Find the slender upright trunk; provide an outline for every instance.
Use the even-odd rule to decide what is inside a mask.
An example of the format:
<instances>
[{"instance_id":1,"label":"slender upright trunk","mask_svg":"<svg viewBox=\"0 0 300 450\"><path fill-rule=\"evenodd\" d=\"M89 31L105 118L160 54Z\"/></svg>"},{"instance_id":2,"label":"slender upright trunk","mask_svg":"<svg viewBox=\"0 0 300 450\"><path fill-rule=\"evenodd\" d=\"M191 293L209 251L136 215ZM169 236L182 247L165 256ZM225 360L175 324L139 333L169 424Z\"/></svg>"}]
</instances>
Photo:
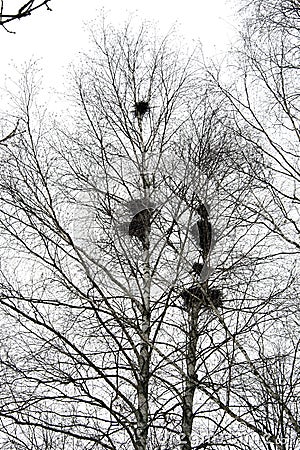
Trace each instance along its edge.
<instances>
[{"instance_id":1,"label":"slender upright trunk","mask_svg":"<svg viewBox=\"0 0 300 450\"><path fill-rule=\"evenodd\" d=\"M188 321L187 343L186 354L186 377L183 396L182 397L182 423L181 446L181 450L192 450L191 440L193 421L193 410L194 398L197 380L196 366L197 364L197 346L199 337L198 330L199 315L201 310L201 302L196 300L192 301L188 313ZM204 291L207 292L207 281L201 284Z\"/></svg>"},{"instance_id":2,"label":"slender upright trunk","mask_svg":"<svg viewBox=\"0 0 300 450\"><path fill-rule=\"evenodd\" d=\"M146 450L147 446L148 430L149 422L148 418L149 414L149 402L148 398L149 390L150 345L149 347L150 329L150 295L151 283L150 260L150 229L145 226L145 233L143 245L143 295L141 309L141 330L142 334L140 344L140 351L138 361L139 368L137 390L138 403L137 412L137 439L136 446L138 450ZM142 117L139 117L138 120L141 142L140 142L142 154L141 170L141 178L143 189L144 201L149 202L149 196L150 184L147 173L147 165L142 133Z\"/></svg>"},{"instance_id":3,"label":"slender upright trunk","mask_svg":"<svg viewBox=\"0 0 300 450\"><path fill-rule=\"evenodd\" d=\"M182 429L181 450L191 450L191 438L193 422L193 408L197 377L196 368L197 360L198 328L199 314L204 302L204 296L207 295L208 289L208 281L205 281L200 284L203 291L202 303L198 298L191 299L189 308L186 356L186 377L183 396L182 397ZM212 238L212 229L207 210L203 204L200 204L197 210L200 217L198 222L199 236L199 243L204 265L207 260L210 251Z\"/></svg>"},{"instance_id":4,"label":"slender upright trunk","mask_svg":"<svg viewBox=\"0 0 300 450\"><path fill-rule=\"evenodd\" d=\"M186 364L186 377L184 391L182 399L182 425L181 446L182 450L191 450L191 437L193 421L193 406L195 390L196 372L196 367L197 357L196 357L198 338L198 321L200 309L200 302L193 302L189 310L189 329L187 335Z\"/></svg>"},{"instance_id":5,"label":"slender upright trunk","mask_svg":"<svg viewBox=\"0 0 300 450\"><path fill-rule=\"evenodd\" d=\"M138 362L139 366L138 387L137 385L138 395L138 405L137 428L137 446L138 450L146 450L147 446L148 428L148 412L149 408L148 399L149 374L150 356L149 340L150 332L150 276L149 253L149 244L147 248L144 249L144 291L142 309L142 323L141 327L142 331L142 337L140 345L140 350Z\"/></svg>"}]
</instances>

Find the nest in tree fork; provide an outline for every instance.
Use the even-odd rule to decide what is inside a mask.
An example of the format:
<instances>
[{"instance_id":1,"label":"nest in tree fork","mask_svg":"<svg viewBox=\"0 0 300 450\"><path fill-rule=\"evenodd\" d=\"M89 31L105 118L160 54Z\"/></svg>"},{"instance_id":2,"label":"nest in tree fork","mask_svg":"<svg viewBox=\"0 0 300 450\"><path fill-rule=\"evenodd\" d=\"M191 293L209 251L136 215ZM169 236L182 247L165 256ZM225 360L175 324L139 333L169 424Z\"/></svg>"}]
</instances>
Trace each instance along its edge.
<instances>
[{"instance_id":1,"label":"nest in tree fork","mask_svg":"<svg viewBox=\"0 0 300 450\"><path fill-rule=\"evenodd\" d=\"M195 273L195 274L200 276L204 266L202 263L196 262L194 263L193 264L192 269L190 273Z\"/></svg>"},{"instance_id":2,"label":"nest in tree fork","mask_svg":"<svg viewBox=\"0 0 300 450\"><path fill-rule=\"evenodd\" d=\"M221 290L217 289L208 289L207 293L204 292L200 285L194 285L184 290L180 294L184 301L184 305L185 309L189 309L193 303L198 302L204 307L211 307L211 303L215 308L222 306L222 294Z\"/></svg>"},{"instance_id":3,"label":"nest in tree fork","mask_svg":"<svg viewBox=\"0 0 300 450\"><path fill-rule=\"evenodd\" d=\"M149 235L151 226L151 218L153 210L151 209L144 209L136 214L131 221L129 225L129 230L128 232L129 236L133 237L137 237L143 244L144 245L146 240L146 236Z\"/></svg>"},{"instance_id":4,"label":"nest in tree fork","mask_svg":"<svg viewBox=\"0 0 300 450\"><path fill-rule=\"evenodd\" d=\"M208 289L208 296L213 305L217 308L222 306L223 303L222 298L223 300L223 295L221 290L217 289Z\"/></svg>"},{"instance_id":5,"label":"nest in tree fork","mask_svg":"<svg viewBox=\"0 0 300 450\"><path fill-rule=\"evenodd\" d=\"M140 101L135 103L135 110L134 108L135 117L143 117L146 113L150 111L149 103L146 101Z\"/></svg>"}]
</instances>

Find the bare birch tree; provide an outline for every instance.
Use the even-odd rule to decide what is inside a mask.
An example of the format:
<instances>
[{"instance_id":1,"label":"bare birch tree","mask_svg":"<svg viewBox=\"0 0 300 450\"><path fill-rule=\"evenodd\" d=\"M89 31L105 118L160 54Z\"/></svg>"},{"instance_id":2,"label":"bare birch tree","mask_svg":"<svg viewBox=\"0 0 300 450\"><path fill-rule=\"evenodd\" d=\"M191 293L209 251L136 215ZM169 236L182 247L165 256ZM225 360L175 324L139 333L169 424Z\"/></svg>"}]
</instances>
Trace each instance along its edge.
<instances>
[{"instance_id":1,"label":"bare birch tree","mask_svg":"<svg viewBox=\"0 0 300 450\"><path fill-rule=\"evenodd\" d=\"M261 405L249 402L247 382L253 379L258 390L274 399L278 395L269 378L266 360L260 365L260 348L256 348L256 335L262 347L269 337L267 324L276 311L279 295L291 288L278 290L260 264L262 252L274 242L258 220L258 214L247 207L262 193L263 158L236 130L235 123L224 107L223 98L211 90L199 66L196 52L190 55L175 45L171 34L163 39L156 36L150 25L142 24L136 32L131 22L119 31L104 22L100 29L93 32L93 51L84 56L69 93L72 100L72 123L53 124L43 109L35 106L38 84L29 72L25 72L17 99L19 132L3 142L1 173L1 316L2 330L1 365L3 384L0 409L3 433L1 438L6 448L134 449L219 447L222 436L226 436L228 448L248 448L243 433L234 438L239 425L261 438L276 441L275 431L255 414Z\"/></svg>"},{"instance_id":2,"label":"bare birch tree","mask_svg":"<svg viewBox=\"0 0 300 450\"><path fill-rule=\"evenodd\" d=\"M299 244L299 128L298 123L299 97L297 91L297 82L299 67L299 3L292 1L279 2L275 0L265 1L243 2L242 14L241 45L233 50L229 65L223 70L208 70L210 79L223 98L234 122L237 134L246 142L251 143L254 152L264 155L264 169L257 178L264 187L264 195L247 200L248 209L256 214L263 227L274 237L276 244L272 252L281 262L281 271L274 271L275 263L270 263L269 269L274 285L279 273L282 286L289 289L283 290L277 302L277 312L270 321L272 333L262 332L266 340L257 346L261 361L262 377L257 385L251 385L261 401L252 413L257 423L267 416L269 423L269 441L265 448L295 449L299 443L299 415L297 405L299 401L298 379L299 375L294 369L299 363L298 335L297 324L299 325L299 285L297 280ZM265 251L266 259L270 253L266 246ZM262 444L264 440L257 442L258 449ZM231 78L229 82L228 72Z\"/></svg>"}]
</instances>

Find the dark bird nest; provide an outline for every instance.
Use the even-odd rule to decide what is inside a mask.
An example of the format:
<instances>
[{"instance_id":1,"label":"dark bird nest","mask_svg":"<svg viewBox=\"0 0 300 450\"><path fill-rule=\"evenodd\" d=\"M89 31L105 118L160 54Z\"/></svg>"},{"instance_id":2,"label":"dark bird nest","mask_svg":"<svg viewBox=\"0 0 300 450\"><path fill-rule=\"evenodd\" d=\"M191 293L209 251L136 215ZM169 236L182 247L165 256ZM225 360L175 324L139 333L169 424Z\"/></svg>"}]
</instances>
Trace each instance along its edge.
<instances>
[{"instance_id":1,"label":"dark bird nest","mask_svg":"<svg viewBox=\"0 0 300 450\"><path fill-rule=\"evenodd\" d=\"M194 285L182 291L180 294L184 301L184 309L190 309L193 303L198 302L205 308L211 307L212 305L217 308L223 305L222 296L222 291L218 289L208 289L207 294L203 291L200 285Z\"/></svg>"},{"instance_id":2,"label":"dark bird nest","mask_svg":"<svg viewBox=\"0 0 300 450\"><path fill-rule=\"evenodd\" d=\"M152 207L149 209L145 209L139 212L134 216L129 225L129 229L128 232L129 236L138 238L145 246L146 238L146 236L149 235L151 227L151 218L153 211Z\"/></svg>"},{"instance_id":3,"label":"dark bird nest","mask_svg":"<svg viewBox=\"0 0 300 450\"><path fill-rule=\"evenodd\" d=\"M140 101L135 103L134 111L135 117L143 117L146 113L150 111L150 109L149 102L145 101Z\"/></svg>"},{"instance_id":4,"label":"dark bird nest","mask_svg":"<svg viewBox=\"0 0 300 450\"><path fill-rule=\"evenodd\" d=\"M203 252L204 257L206 258L210 250L212 241L212 227L211 223L207 220L203 220L201 219L196 222L191 228L191 234L193 235L197 242Z\"/></svg>"},{"instance_id":5,"label":"dark bird nest","mask_svg":"<svg viewBox=\"0 0 300 450\"><path fill-rule=\"evenodd\" d=\"M183 298L184 302L184 307L185 309L189 309L192 305L193 303L198 302L203 303L203 292L200 286L191 286L191 287L184 290L179 295Z\"/></svg>"},{"instance_id":6,"label":"dark bird nest","mask_svg":"<svg viewBox=\"0 0 300 450\"><path fill-rule=\"evenodd\" d=\"M221 290L217 289L208 289L208 296L213 305L217 308L222 306L223 302L223 294ZM207 303L209 303L208 301Z\"/></svg>"},{"instance_id":7,"label":"dark bird nest","mask_svg":"<svg viewBox=\"0 0 300 450\"><path fill-rule=\"evenodd\" d=\"M192 267L191 273L195 273L195 274L200 276L204 266L202 263L196 262L195 262Z\"/></svg>"}]
</instances>

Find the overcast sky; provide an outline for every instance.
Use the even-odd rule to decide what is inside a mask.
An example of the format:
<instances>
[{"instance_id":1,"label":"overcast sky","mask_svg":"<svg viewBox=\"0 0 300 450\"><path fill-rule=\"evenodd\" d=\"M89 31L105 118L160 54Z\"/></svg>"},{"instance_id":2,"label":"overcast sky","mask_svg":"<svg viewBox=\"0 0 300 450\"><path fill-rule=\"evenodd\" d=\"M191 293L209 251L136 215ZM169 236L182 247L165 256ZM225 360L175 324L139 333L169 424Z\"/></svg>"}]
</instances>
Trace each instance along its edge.
<instances>
[{"instance_id":1,"label":"overcast sky","mask_svg":"<svg viewBox=\"0 0 300 450\"><path fill-rule=\"evenodd\" d=\"M214 0L213 2L201 0L152 0L148 2L137 0L53 0L50 3L52 13L43 8L37 11L30 17L11 23L8 28L17 34L10 34L0 29L1 56L0 75L2 83L6 74L13 74L12 65L19 65L33 57L41 60L41 66L44 70L46 81L58 87L69 64L80 51L88 46L88 33L85 25L96 18L102 8L109 12L112 20L117 23L126 18L128 12L138 12L142 18L154 19L158 21L163 32L167 31L176 20L181 26L181 32L189 40L201 38L206 54L221 53L234 34L234 20L227 0ZM15 11L23 2L19 0L8 0L11 10Z\"/></svg>"}]
</instances>

